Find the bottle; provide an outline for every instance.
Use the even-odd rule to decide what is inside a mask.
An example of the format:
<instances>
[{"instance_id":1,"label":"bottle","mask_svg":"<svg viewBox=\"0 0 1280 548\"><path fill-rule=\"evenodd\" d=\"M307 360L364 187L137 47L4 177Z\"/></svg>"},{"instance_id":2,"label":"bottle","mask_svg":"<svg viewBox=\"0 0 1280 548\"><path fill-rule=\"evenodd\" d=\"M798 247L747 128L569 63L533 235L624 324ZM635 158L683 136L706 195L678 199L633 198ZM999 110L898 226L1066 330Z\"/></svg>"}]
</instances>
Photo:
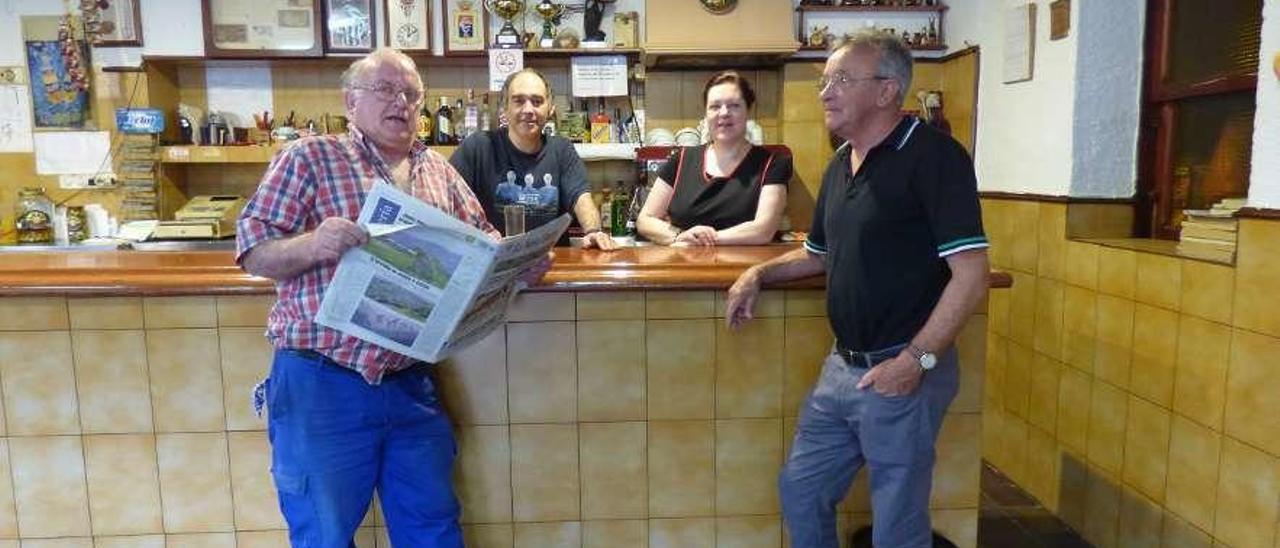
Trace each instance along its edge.
<instances>
[{"instance_id":1,"label":"bottle","mask_svg":"<svg viewBox=\"0 0 1280 548\"><path fill-rule=\"evenodd\" d=\"M466 130L464 121L465 113L465 108L463 100L460 96L456 101L451 111L452 119L452 126L454 133L454 142L459 143L466 138Z\"/></svg>"},{"instance_id":2,"label":"bottle","mask_svg":"<svg viewBox=\"0 0 1280 548\"><path fill-rule=\"evenodd\" d=\"M603 199L600 205L600 230L610 234L612 230L612 189L605 188L603 192Z\"/></svg>"},{"instance_id":3,"label":"bottle","mask_svg":"<svg viewBox=\"0 0 1280 548\"><path fill-rule=\"evenodd\" d=\"M16 207L16 216L14 222L18 244L48 244L54 241L54 204L47 196L42 187L25 187L19 191Z\"/></svg>"},{"instance_id":4,"label":"bottle","mask_svg":"<svg viewBox=\"0 0 1280 548\"><path fill-rule=\"evenodd\" d=\"M432 143L433 135L433 121L434 115L428 105L424 103L419 112L417 124L417 140L423 144L428 145Z\"/></svg>"},{"instance_id":5,"label":"bottle","mask_svg":"<svg viewBox=\"0 0 1280 548\"><path fill-rule=\"evenodd\" d=\"M454 140L452 122L452 110L449 105L449 98L443 95L439 100L439 106L435 114L435 123L434 144L439 145L449 145L456 144Z\"/></svg>"},{"instance_id":6,"label":"bottle","mask_svg":"<svg viewBox=\"0 0 1280 548\"><path fill-rule=\"evenodd\" d=\"M611 236L618 237L625 236L627 233L626 228L629 199L628 193L624 191L623 181L617 180L615 188L616 190L612 196L610 202L610 218L609 231Z\"/></svg>"},{"instance_id":7,"label":"bottle","mask_svg":"<svg viewBox=\"0 0 1280 548\"><path fill-rule=\"evenodd\" d=\"M590 123L590 142L594 144L604 144L612 142L612 131L611 120L609 116L605 111L605 103L603 98L599 98L599 108L596 113L591 116Z\"/></svg>"},{"instance_id":8,"label":"bottle","mask_svg":"<svg viewBox=\"0 0 1280 548\"><path fill-rule=\"evenodd\" d=\"M472 88L467 90L467 101L463 110L463 137L468 137L475 132L479 131L481 123L480 118L480 108L475 99L474 89Z\"/></svg>"},{"instance_id":9,"label":"bottle","mask_svg":"<svg viewBox=\"0 0 1280 548\"><path fill-rule=\"evenodd\" d=\"M488 92L483 94L483 103L480 110L480 125L479 127L481 131L490 131L492 128L492 119L491 112L489 107L490 97Z\"/></svg>"},{"instance_id":10,"label":"bottle","mask_svg":"<svg viewBox=\"0 0 1280 548\"><path fill-rule=\"evenodd\" d=\"M626 235L634 237L637 233L637 227L638 217L647 197L647 188L643 186L642 181L638 181L634 186L631 195L631 199L627 211L625 226Z\"/></svg>"}]
</instances>

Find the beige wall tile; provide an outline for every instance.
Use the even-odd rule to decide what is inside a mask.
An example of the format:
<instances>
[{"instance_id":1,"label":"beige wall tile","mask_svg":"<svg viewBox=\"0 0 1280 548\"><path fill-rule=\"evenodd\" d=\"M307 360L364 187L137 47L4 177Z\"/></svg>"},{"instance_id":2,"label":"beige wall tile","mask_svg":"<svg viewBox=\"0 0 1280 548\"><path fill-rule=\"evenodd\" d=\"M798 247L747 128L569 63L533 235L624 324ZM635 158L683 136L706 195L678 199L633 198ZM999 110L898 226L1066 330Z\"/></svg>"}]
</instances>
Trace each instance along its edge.
<instances>
[{"instance_id":1,"label":"beige wall tile","mask_svg":"<svg viewBox=\"0 0 1280 548\"><path fill-rule=\"evenodd\" d=\"M144 297L143 302L146 329L210 327L217 327L217 314L215 297L209 296L182 296L180 297Z\"/></svg>"},{"instance_id":2,"label":"beige wall tile","mask_svg":"<svg viewBox=\"0 0 1280 548\"><path fill-rule=\"evenodd\" d=\"M1213 533L1214 537L1230 546L1273 546L1280 496L1280 459L1227 437L1223 446L1222 461L1219 479L1217 508L1227 510L1216 512Z\"/></svg>"},{"instance_id":3,"label":"beige wall tile","mask_svg":"<svg viewBox=\"0 0 1280 548\"><path fill-rule=\"evenodd\" d=\"M481 524L467 525L463 527L464 545L471 548L512 548L514 543L513 534L513 525L509 523L501 523L497 524Z\"/></svg>"},{"instance_id":4,"label":"beige wall tile","mask_svg":"<svg viewBox=\"0 0 1280 548\"><path fill-rule=\"evenodd\" d=\"M235 523L237 529L261 530L266 529L285 529L286 525L280 511L276 491L270 471L271 465L271 450L265 432L232 432L227 434Z\"/></svg>"},{"instance_id":5,"label":"beige wall tile","mask_svg":"<svg viewBox=\"0 0 1280 548\"><path fill-rule=\"evenodd\" d=\"M1008 337L1010 332L1010 300L1011 292L1007 289L993 289L988 294L988 313L990 320L990 329L992 333Z\"/></svg>"},{"instance_id":6,"label":"beige wall tile","mask_svg":"<svg viewBox=\"0 0 1280 548\"><path fill-rule=\"evenodd\" d=\"M93 534L98 535L134 535L163 533L163 528L155 437L150 434L128 434L124 435L96 435L83 437L87 476L88 498Z\"/></svg>"},{"instance_id":7,"label":"beige wall tile","mask_svg":"<svg viewBox=\"0 0 1280 548\"><path fill-rule=\"evenodd\" d=\"M221 369L227 430L261 430L265 428L265 419L257 416L253 409L252 391L256 385L269 375L274 354L274 350L262 333L262 328L252 327L225 327L219 329L219 338Z\"/></svg>"},{"instance_id":8,"label":"beige wall tile","mask_svg":"<svg viewBox=\"0 0 1280 548\"><path fill-rule=\"evenodd\" d=\"M1088 455L1090 462L1113 474L1119 474L1122 468L1125 439L1125 429L1127 422L1128 400L1126 393L1108 384L1095 379L1092 385L1091 395L1090 422L1088 438Z\"/></svg>"},{"instance_id":9,"label":"beige wall tile","mask_svg":"<svg viewBox=\"0 0 1280 548\"><path fill-rule=\"evenodd\" d=\"M1035 201L1011 201L1007 206L1010 225L1014 227L1020 227L1017 235L1009 240L1011 268L1026 274L1036 274L1038 259L1038 249L1039 237L1033 237L1025 232L1030 227L1039 227L1039 213L1041 204Z\"/></svg>"},{"instance_id":10,"label":"beige wall tile","mask_svg":"<svg viewBox=\"0 0 1280 548\"><path fill-rule=\"evenodd\" d=\"M1123 481L1157 502L1164 502L1170 440L1170 414L1167 409L1160 407L1138 397L1130 396L1124 450Z\"/></svg>"},{"instance_id":11,"label":"beige wall tile","mask_svg":"<svg viewBox=\"0 0 1280 548\"><path fill-rule=\"evenodd\" d=\"M577 520L580 516L580 499L578 437L576 426L569 424L511 425L511 465L515 521ZM520 534L517 527L517 546Z\"/></svg>"},{"instance_id":12,"label":"beige wall tile","mask_svg":"<svg viewBox=\"0 0 1280 548\"><path fill-rule=\"evenodd\" d=\"M65 297L6 297L0 300L0 331L66 330L69 325L67 302Z\"/></svg>"},{"instance_id":13,"label":"beige wall tile","mask_svg":"<svg viewBox=\"0 0 1280 548\"><path fill-rule=\"evenodd\" d=\"M1008 345L1003 384L1005 409L1015 416L1025 419L1029 411L1031 388L1031 372L1034 365L1034 353L1029 349L1018 343L1010 341Z\"/></svg>"},{"instance_id":14,"label":"beige wall tile","mask_svg":"<svg viewBox=\"0 0 1280 548\"><path fill-rule=\"evenodd\" d=\"M217 334L215 329L174 329L170 330L148 330L146 338L155 426L158 432L216 432L225 430L222 374Z\"/></svg>"},{"instance_id":15,"label":"beige wall tile","mask_svg":"<svg viewBox=\"0 0 1280 548\"><path fill-rule=\"evenodd\" d=\"M1009 306L1009 337L1020 344L1030 347L1034 344L1038 280L1036 276L1015 271L1010 273L1013 279L1013 286L1008 290L1010 295Z\"/></svg>"},{"instance_id":16,"label":"beige wall tile","mask_svg":"<svg viewBox=\"0 0 1280 548\"><path fill-rule=\"evenodd\" d=\"M236 534L236 544L237 548L285 548L289 547L288 532L285 530L275 530L273 531L238 531Z\"/></svg>"},{"instance_id":17,"label":"beige wall tile","mask_svg":"<svg viewBox=\"0 0 1280 548\"><path fill-rule=\"evenodd\" d=\"M227 532L225 533L204 533L172 534L166 536L166 548L236 548L235 533Z\"/></svg>"},{"instance_id":18,"label":"beige wall tile","mask_svg":"<svg viewBox=\"0 0 1280 548\"><path fill-rule=\"evenodd\" d=\"M1025 420L1011 415L1006 415L1003 420L1002 435L1000 441L1001 447L999 451L1002 455L998 467L1017 484L1025 484L1026 480L1028 436L1028 425Z\"/></svg>"},{"instance_id":19,"label":"beige wall tile","mask_svg":"<svg viewBox=\"0 0 1280 548\"><path fill-rule=\"evenodd\" d=\"M733 419L716 421L715 445L716 511L718 515L775 513L780 511L777 492L777 475L782 463L782 424L780 419Z\"/></svg>"},{"instance_id":20,"label":"beige wall tile","mask_svg":"<svg viewBox=\"0 0 1280 548\"><path fill-rule=\"evenodd\" d=\"M648 520L597 520L583 522L583 548L645 548L649 547L648 534Z\"/></svg>"},{"instance_id":21,"label":"beige wall tile","mask_svg":"<svg viewBox=\"0 0 1280 548\"><path fill-rule=\"evenodd\" d=\"M93 539L93 544L94 548L165 548L165 536L156 534L158 535L120 536L98 536Z\"/></svg>"},{"instance_id":22,"label":"beige wall tile","mask_svg":"<svg viewBox=\"0 0 1280 548\"><path fill-rule=\"evenodd\" d=\"M517 296L509 310L508 317L508 322L570 321L574 321L575 317L575 301L573 293L531 292L523 292Z\"/></svg>"},{"instance_id":23,"label":"beige wall tile","mask_svg":"<svg viewBox=\"0 0 1280 548\"><path fill-rule=\"evenodd\" d=\"M12 471L10 463L8 439L0 439L0 538L18 538L16 502Z\"/></svg>"},{"instance_id":24,"label":"beige wall tile","mask_svg":"<svg viewBox=\"0 0 1280 548\"><path fill-rule=\"evenodd\" d=\"M1066 364L1086 373L1093 373L1097 341L1097 294L1093 291L1069 285L1064 292L1062 350L1062 359Z\"/></svg>"},{"instance_id":25,"label":"beige wall tile","mask_svg":"<svg viewBox=\"0 0 1280 548\"><path fill-rule=\"evenodd\" d=\"M1280 314L1277 310L1275 292L1280 285L1280 222L1249 219L1242 219L1239 226L1234 309L1234 325L1280 338Z\"/></svg>"},{"instance_id":26,"label":"beige wall tile","mask_svg":"<svg viewBox=\"0 0 1280 548\"><path fill-rule=\"evenodd\" d=\"M648 426L648 471L649 515L653 517L712 516L715 510L715 435L712 421L651 421ZM651 527L651 542L656 538Z\"/></svg>"},{"instance_id":27,"label":"beige wall tile","mask_svg":"<svg viewBox=\"0 0 1280 548\"><path fill-rule=\"evenodd\" d=\"M508 426L498 426L466 426L459 428L457 433L458 455L455 461L455 472L454 485L462 506L462 523L495 523L512 521L511 447Z\"/></svg>"},{"instance_id":28,"label":"beige wall tile","mask_svg":"<svg viewBox=\"0 0 1280 548\"><path fill-rule=\"evenodd\" d=\"M1056 360L1061 360L1062 354L1062 282L1054 279L1041 278L1036 281L1036 340L1033 347L1038 352L1051 357Z\"/></svg>"},{"instance_id":29,"label":"beige wall tile","mask_svg":"<svg viewBox=\"0 0 1280 548\"><path fill-rule=\"evenodd\" d=\"M709 518L700 518L653 519L649 521L649 548L667 548L708 547L715 546L716 519Z\"/></svg>"},{"instance_id":30,"label":"beige wall tile","mask_svg":"<svg viewBox=\"0 0 1280 548\"><path fill-rule=\"evenodd\" d=\"M139 330L99 331L72 331L72 348L75 365L76 386L79 398L81 428L87 433L132 433L153 431L151 403L146 358L145 333Z\"/></svg>"},{"instance_id":31,"label":"beige wall tile","mask_svg":"<svg viewBox=\"0 0 1280 548\"><path fill-rule=\"evenodd\" d=\"M644 422L620 422L616 423L583 423L579 424L583 517L590 520L611 519L644 518L648 516L647 428Z\"/></svg>"},{"instance_id":32,"label":"beige wall tile","mask_svg":"<svg viewBox=\"0 0 1280 548\"><path fill-rule=\"evenodd\" d=\"M1091 377L1085 373L1069 367L1064 367L1059 383L1057 425L1057 440L1071 450L1080 454L1087 454L1090 404L1091 400Z\"/></svg>"},{"instance_id":33,"label":"beige wall tile","mask_svg":"<svg viewBox=\"0 0 1280 548\"><path fill-rule=\"evenodd\" d=\"M1083 242L1067 241L1065 255L1065 281L1069 284L1085 289L1097 290L1098 280L1099 246Z\"/></svg>"},{"instance_id":34,"label":"beige wall tile","mask_svg":"<svg viewBox=\"0 0 1280 548\"><path fill-rule=\"evenodd\" d=\"M1217 488L1222 439L1221 434L1175 414L1171 426L1167 485L1165 501L1166 508L1187 520L1201 530L1212 530L1217 496Z\"/></svg>"},{"instance_id":35,"label":"beige wall tile","mask_svg":"<svg viewBox=\"0 0 1280 548\"><path fill-rule=\"evenodd\" d=\"M581 544L581 523L576 521L560 521L556 522L534 523L514 523L514 547L519 548L579 548Z\"/></svg>"},{"instance_id":36,"label":"beige wall tile","mask_svg":"<svg viewBox=\"0 0 1280 548\"><path fill-rule=\"evenodd\" d=\"M1227 373L1230 356L1231 331L1229 327L1183 314L1179 325L1178 351L1173 409L1185 416L1221 432L1225 400Z\"/></svg>"},{"instance_id":37,"label":"beige wall tile","mask_svg":"<svg viewBox=\"0 0 1280 548\"><path fill-rule=\"evenodd\" d=\"M1130 299L1134 299L1137 267L1137 253L1133 251L1106 247L1100 247L1098 259L1098 289L1100 293Z\"/></svg>"},{"instance_id":38,"label":"beige wall tile","mask_svg":"<svg viewBox=\"0 0 1280 548\"><path fill-rule=\"evenodd\" d=\"M991 264L994 269L1007 270L1012 267L1012 241L1014 237L1011 216L1007 213L1012 202L998 199L980 199L983 222L984 228L990 241L989 256Z\"/></svg>"},{"instance_id":39,"label":"beige wall tile","mask_svg":"<svg viewBox=\"0 0 1280 548\"><path fill-rule=\"evenodd\" d=\"M785 316L826 316L826 295L824 290L785 290Z\"/></svg>"},{"instance_id":40,"label":"beige wall tile","mask_svg":"<svg viewBox=\"0 0 1280 548\"><path fill-rule=\"evenodd\" d=\"M794 317L785 319L784 328L783 399L782 410L783 416L796 416L808 393L819 376L824 359L830 352L833 339L828 319L820 317Z\"/></svg>"},{"instance_id":41,"label":"beige wall tile","mask_svg":"<svg viewBox=\"0 0 1280 548\"><path fill-rule=\"evenodd\" d=\"M651 320L646 323L646 363L648 403L647 413L650 420L674 419L710 419L714 414L715 351L716 321L709 319L697 320Z\"/></svg>"},{"instance_id":42,"label":"beige wall tile","mask_svg":"<svg viewBox=\"0 0 1280 548\"><path fill-rule=\"evenodd\" d=\"M1232 309L1235 280L1235 269L1228 266L1189 260L1182 262L1182 291L1180 307L1182 312L1220 323L1231 323Z\"/></svg>"},{"instance_id":43,"label":"beige wall tile","mask_svg":"<svg viewBox=\"0 0 1280 548\"><path fill-rule=\"evenodd\" d=\"M1171 513L1165 512L1162 529L1161 540L1164 546L1170 548L1212 548L1213 544L1211 536L1206 532L1197 528L1188 522Z\"/></svg>"},{"instance_id":44,"label":"beige wall tile","mask_svg":"<svg viewBox=\"0 0 1280 548\"><path fill-rule=\"evenodd\" d=\"M1137 258L1135 297L1138 302L1171 310L1179 310L1182 292L1181 284L1182 260L1172 257L1142 253Z\"/></svg>"},{"instance_id":45,"label":"beige wall tile","mask_svg":"<svg viewBox=\"0 0 1280 548\"><path fill-rule=\"evenodd\" d=\"M28 538L20 541L21 548L93 548L94 544L93 539L88 537L65 537L63 538L42 539L40 538ZM14 545L17 546L17 540Z\"/></svg>"},{"instance_id":46,"label":"beige wall tile","mask_svg":"<svg viewBox=\"0 0 1280 548\"><path fill-rule=\"evenodd\" d=\"M12 469L19 531L26 538L84 536L91 534L83 450L80 437L52 436L48 437L16 437L8 439Z\"/></svg>"},{"instance_id":47,"label":"beige wall tile","mask_svg":"<svg viewBox=\"0 0 1280 548\"><path fill-rule=\"evenodd\" d=\"M774 548L780 545L782 537L782 524L780 515L765 515L763 516L747 516L719 517L715 519L716 531L716 541L715 546L722 548Z\"/></svg>"},{"instance_id":48,"label":"beige wall tile","mask_svg":"<svg viewBox=\"0 0 1280 548\"><path fill-rule=\"evenodd\" d=\"M934 529L942 534L958 546L964 548L974 548L977 544L977 539L979 523L978 519L979 511L975 509L954 509L950 510L938 509L931 510L931 523Z\"/></svg>"},{"instance_id":49,"label":"beige wall tile","mask_svg":"<svg viewBox=\"0 0 1280 548\"><path fill-rule=\"evenodd\" d=\"M785 315L785 292L781 290L765 290L760 292L753 310L754 318L781 317ZM716 318L724 318L727 306L726 299L727 293L719 290L715 295L713 310Z\"/></svg>"},{"instance_id":50,"label":"beige wall tile","mask_svg":"<svg viewBox=\"0 0 1280 548\"><path fill-rule=\"evenodd\" d=\"M1225 420L1225 433L1267 451L1274 455L1280 455L1280 398L1275 397L1275 360L1280 350L1280 339L1274 338L1237 329L1232 339L1231 359L1227 378Z\"/></svg>"},{"instance_id":51,"label":"beige wall tile","mask_svg":"<svg viewBox=\"0 0 1280 548\"><path fill-rule=\"evenodd\" d=\"M234 528L227 441L225 433L157 434L157 449L165 529L167 533L230 531Z\"/></svg>"},{"instance_id":52,"label":"beige wall tile","mask_svg":"<svg viewBox=\"0 0 1280 548\"><path fill-rule=\"evenodd\" d=\"M784 327L783 320L775 318L753 320L737 331L732 331L722 323L716 323L716 418L778 417L782 416L782 378Z\"/></svg>"},{"instance_id":53,"label":"beige wall tile","mask_svg":"<svg viewBox=\"0 0 1280 548\"><path fill-rule=\"evenodd\" d=\"M948 409L948 413L980 412L982 407L984 379L984 366L987 362L986 356L987 348L986 342L987 320L986 315L972 315L966 322L956 338L956 346L959 353L960 375L960 387L957 395Z\"/></svg>"},{"instance_id":54,"label":"beige wall tile","mask_svg":"<svg viewBox=\"0 0 1280 548\"><path fill-rule=\"evenodd\" d=\"M574 324L566 322L539 322L523 324L507 324L509 410L512 423L553 422L568 422L576 420L577 414L576 386L577 378L576 356L570 354L570 349L576 349Z\"/></svg>"},{"instance_id":55,"label":"beige wall tile","mask_svg":"<svg viewBox=\"0 0 1280 548\"><path fill-rule=\"evenodd\" d=\"M1140 493L1126 488L1122 493L1120 507L1117 544L1127 548L1161 548L1160 537L1163 520L1163 510L1160 505L1152 501Z\"/></svg>"},{"instance_id":56,"label":"beige wall tile","mask_svg":"<svg viewBox=\"0 0 1280 548\"><path fill-rule=\"evenodd\" d=\"M1057 512L1060 455L1053 434L1032 425L1028 430L1025 483L1028 492L1037 499L1051 512Z\"/></svg>"},{"instance_id":57,"label":"beige wall tile","mask_svg":"<svg viewBox=\"0 0 1280 548\"><path fill-rule=\"evenodd\" d=\"M3 384L6 430L9 435L76 434L80 432L72 355L69 332L64 331L0 333L0 380Z\"/></svg>"},{"instance_id":58,"label":"beige wall tile","mask_svg":"<svg viewBox=\"0 0 1280 548\"><path fill-rule=\"evenodd\" d=\"M228 327L265 327L267 323L267 317L276 300L276 295L245 295L241 296L216 296L216 309L219 326Z\"/></svg>"},{"instance_id":59,"label":"beige wall tile","mask_svg":"<svg viewBox=\"0 0 1280 548\"><path fill-rule=\"evenodd\" d=\"M978 441L981 433L982 422L980 413L953 413L946 416L936 447L937 460L933 472L933 486L930 503L930 508L964 508L977 507L979 499L979 479L981 463L981 445Z\"/></svg>"},{"instance_id":60,"label":"beige wall tile","mask_svg":"<svg viewBox=\"0 0 1280 548\"><path fill-rule=\"evenodd\" d=\"M92 298L67 298L67 304L71 329L143 329L142 299L138 297L94 297Z\"/></svg>"},{"instance_id":61,"label":"beige wall tile","mask_svg":"<svg viewBox=\"0 0 1280 548\"><path fill-rule=\"evenodd\" d=\"M499 327L475 344L461 351L438 368L442 398L452 420L461 425L486 424L504 424L508 422L508 377L505 327Z\"/></svg>"},{"instance_id":62,"label":"beige wall tile","mask_svg":"<svg viewBox=\"0 0 1280 548\"><path fill-rule=\"evenodd\" d=\"M1049 433L1056 432L1057 414L1061 364L1042 354L1036 353L1034 359L1031 372L1031 391L1027 419L1033 425Z\"/></svg>"},{"instance_id":63,"label":"beige wall tile","mask_svg":"<svg viewBox=\"0 0 1280 548\"><path fill-rule=\"evenodd\" d=\"M987 341L986 361L983 373L984 379L983 395L984 399L983 405L985 409L1003 409L1005 398L1005 376L1007 371L1008 353L1008 340L998 335L988 334Z\"/></svg>"},{"instance_id":64,"label":"beige wall tile","mask_svg":"<svg viewBox=\"0 0 1280 548\"><path fill-rule=\"evenodd\" d=\"M584 321L576 323L578 350L578 416L581 421L645 420L647 404L645 347L647 339L644 320L620 321Z\"/></svg>"},{"instance_id":65,"label":"beige wall tile","mask_svg":"<svg viewBox=\"0 0 1280 548\"><path fill-rule=\"evenodd\" d=\"M1118 481L1105 475L1095 474L1090 477L1086 502L1085 528L1081 532L1083 537L1094 546L1105 547L1117 546L1120 498L1121 488Z\"/></svg>"},{"instance_id":66,"label":"beige wall tile","mask_svg":"<svg viewBox=\"0 0 1280 548\"><path fill-rule=\"evenodd\" d=\"M1066 239L1066 211L1067 205L1062 203L1040 203L1039 207L1037 272L1040 277L1062 281L1065 277Z\"/></svg>"},{"instance_id":67,"label":"beige wall tile","mask_svg":"<svg viewBox=\"0 0 1280 548\"><path fill-rule=\"evenodd\" d=\"M1133 393L1167 408L1171 407L1178 345L1178 314L1167 310L1137 303L1135 311L1133 354L1129 388Z\"/></svg>"},{"instance_id":68,"label":"beige wall tile","mask_svg":"<svg viewBox=\"0 0 1280 548\"><path fill-rule=\"evenodd\" d=\"M1094 376L1121 388L1128 387L1134 340L1135 304L1131 300L1105 295L1098 295L1097 304L1097 344L1094 365Z\"/></svg>"},{"instance_id":69,"label":"beige wall tile","mask_svg":"<svg viewBox=\"0 0 1280 548\"><path fill-rule=\"evenodd\" d=\"M623 291L621 292L584 292L576 293L576 303L577 319L582 320L624 320L643 319L645 315L645 295L643 291Z\"/></svg>"},{"instance_id":70,"label":"beige wall tile","mask_svg":"<svg viewBox=\"0 0 1280 548\"><path fill-rule=\"evenodd\" d=\"M650 319L666 319L709 318L714 317L714 293L710 291L647 291L645 299L646 309L646 317Z\"/></svg>"}]
</instances>

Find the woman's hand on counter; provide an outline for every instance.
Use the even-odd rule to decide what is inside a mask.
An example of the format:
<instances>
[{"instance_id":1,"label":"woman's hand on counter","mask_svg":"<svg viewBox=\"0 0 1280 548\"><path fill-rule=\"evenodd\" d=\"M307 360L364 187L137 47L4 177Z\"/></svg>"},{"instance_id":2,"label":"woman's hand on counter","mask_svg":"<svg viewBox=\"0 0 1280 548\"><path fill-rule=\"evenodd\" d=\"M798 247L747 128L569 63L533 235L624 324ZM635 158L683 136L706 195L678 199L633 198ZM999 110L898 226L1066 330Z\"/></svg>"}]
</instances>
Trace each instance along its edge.
<instances>
[{"instance_id":1,"label":"woman's hand on counter","mask_svg":"<svg viewBox=\"0 0 1280 548\"><path fill-rule=\"evenodd\" d=\"M603 251L610 251L618 249L619 245L612 238L609 234L597 229L596 231L585 234L582 238L582 248L585 249L597 248Z\"/></svg>"},{"instance_id":2,"label":"woman's hand on counter","mask_svg":"<svg viewBox=\"0 0 1280 548\"><path fill-rule=\"evenodd\" d=\"M711 227L703 225L697 225L680 232L675 238L673 244L683 243L687 245L706 246L712 246L716 245L717 237L717 233L715 229Z\"/></svg>"}]
</instances>

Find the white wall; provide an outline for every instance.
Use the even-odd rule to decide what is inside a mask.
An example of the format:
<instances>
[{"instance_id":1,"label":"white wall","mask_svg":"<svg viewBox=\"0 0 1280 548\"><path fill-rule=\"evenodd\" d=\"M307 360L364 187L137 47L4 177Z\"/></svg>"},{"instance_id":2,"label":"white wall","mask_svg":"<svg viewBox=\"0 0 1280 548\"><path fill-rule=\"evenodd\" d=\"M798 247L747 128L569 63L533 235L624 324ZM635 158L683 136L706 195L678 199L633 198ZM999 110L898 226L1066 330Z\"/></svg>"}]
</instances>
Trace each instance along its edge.
<instances>
[{"instance_id":1,"label":"white wall","mask_svg":"<svg viewBox=\"0 0 1280 548\"><path fill-rule=\"evenodd\" d=\"M1280 83L1272 67L1275 57L1280 54L1280 0L1266 0L1264 5L1260 71L1258 78L1257 105L1248 206L1280 210Z\"/></svg>"}]
</instances>

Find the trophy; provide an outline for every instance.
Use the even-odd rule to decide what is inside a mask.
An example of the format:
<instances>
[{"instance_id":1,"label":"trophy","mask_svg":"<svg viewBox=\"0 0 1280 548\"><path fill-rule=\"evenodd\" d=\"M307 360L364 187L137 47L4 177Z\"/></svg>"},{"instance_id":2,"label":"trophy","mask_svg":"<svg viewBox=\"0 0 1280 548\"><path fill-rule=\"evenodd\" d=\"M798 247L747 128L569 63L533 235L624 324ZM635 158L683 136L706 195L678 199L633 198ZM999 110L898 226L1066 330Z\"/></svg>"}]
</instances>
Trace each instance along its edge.
<instances>
[{"instance_id":1,"label":"trophy","mask_svg":"<svg viewBox=\"0 0 1280 548\"><path fill-rule=\"evenodd\" d=\"M539 43L540 48L553 48L556 36L555 27L561 23L561 17L565 10L565 5L552 2L548 0L543 0L534 7L534 11L542 17L543 21L542 34Z\"/></svg>"},{"instance_id":2,"label":"trophy","mask_svg":"<svg viewBox=\"0 0 1280 548\"><path fill-rule=\"evenodd\" d=\"M524 2L520 0L485 0L485 8L502 18L505 22L495 37L494 46L499 48L518 49L522 47L523 41L521 35L515 28L511 21L524 12Z\"/></svg>"}]
</instances>

